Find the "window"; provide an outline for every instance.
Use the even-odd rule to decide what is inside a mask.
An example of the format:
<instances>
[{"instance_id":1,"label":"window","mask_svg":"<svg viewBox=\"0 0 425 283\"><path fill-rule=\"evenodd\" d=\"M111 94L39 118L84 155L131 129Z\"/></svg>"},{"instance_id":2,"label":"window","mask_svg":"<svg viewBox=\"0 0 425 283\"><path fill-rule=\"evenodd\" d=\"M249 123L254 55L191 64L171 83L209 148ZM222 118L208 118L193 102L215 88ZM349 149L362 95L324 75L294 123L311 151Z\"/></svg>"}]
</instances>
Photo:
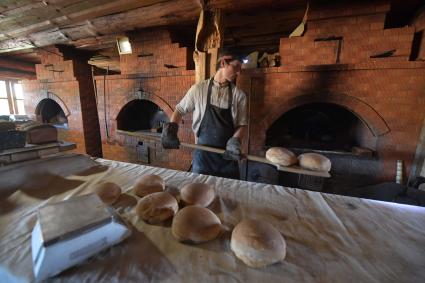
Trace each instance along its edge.
<instances>
[{"instance_id":1,"label":"window","mask_svg":"<svg viewBox=\"0 0 425 283\"><path fill-rule=\"evenodd\" d=\"M10 112L8 94L7 88L6 81L0 81L0 115L11 114Z\"/></svg>"},{"instance_id":2,"label":"window","mask_svg":"<svg viewBox=\"0 0 425 283\"><path fill-rule=\"evenodd\" d=\"M17 81L5 80L0 80L0 115L19 114L25 114L24 103L24 97L22 89L22 85Z\"/></svg>"},{"instance_id":3,"label":"window","mask_svg":"<svg viewBox=\"0 0 425 283\"><path fill-rule=\"evenodd\" d=\"M15 113L13 114L25 114L24 103L24 98L21 84L17 82L13 82L12 84L13 86L14 104Z\"/></svg>"}]
</instances>

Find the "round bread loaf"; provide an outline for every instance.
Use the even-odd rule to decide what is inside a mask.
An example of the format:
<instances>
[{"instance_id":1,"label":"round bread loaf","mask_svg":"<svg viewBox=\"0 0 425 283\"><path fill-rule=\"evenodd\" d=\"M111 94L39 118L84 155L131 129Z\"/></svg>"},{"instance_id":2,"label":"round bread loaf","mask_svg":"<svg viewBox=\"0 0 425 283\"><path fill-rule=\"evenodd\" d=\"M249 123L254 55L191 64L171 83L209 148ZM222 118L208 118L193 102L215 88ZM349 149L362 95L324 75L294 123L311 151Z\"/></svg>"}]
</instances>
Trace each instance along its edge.
<instances>
[{"instance_id":1,"label":"round bread loaf","mask_svg":"<svg viewBox=\"0 0 425 283\"><path fill-rule=\"evenodd\" d=\"M305 153L300 155L299 154L298 158L300 166L306 169L317 171L320 171L329 172L331 168L331 161L326 157L320 154L314 153Z\"/></svg>"},{"instance_id":2,"label":"round bread loaf","mask_svg":"<svg viewBox=\"0 0 425 283\"><path fill-rule=\"evenodd\" d=\"M134 185L133 189L135 194L140 197L143 197L149 194L151 194L157 192L161 192L165 190L165 183L163 179L160 176L156 175L145 175Z\"/></svg>"},{"instance_id":3,"label":"round bread loaf","mask_svg":"<svg viewBox=\"0 0 425 283\"><path fill-rule=\"evenodd\" d=\"M178 204L176 199L170 194L166 192L157 192L148 195L142 198L138 203L136 207L136 212L139 217L145 221L152 224L157 224L162 222L173 216L178 210Z\"/></svg>"},{"instance_id":4,"label":"round bread loaf","mask_svg":"<svg viewBox=\"0 0 425 283\"><path fill-rule=\"evenodd\" d=\"M104 203L110 205L116 202L120 196L121 194L121 187L115 183L111 182L105 182L103 183L97 184L94 191Z\"/></svg>"},{"instance_id":5,"label":"round bread loaf","mask_svg":"<svg viewBox=\"0 0 425 283\"><path fill-rule=\"evenodd\" d=\"M262 221L246 219L237 224L232 233L230 246L235 255L247 265L256 268L263 267L278 262L283 261L286 255L286 244L284 239L277 229L268 223Z\"/></svg>"},{"instance_id":6,"label":"round bread loaf","mask_svg":"<svg viewBox=\"0 0 425 283\"><path fill-rule=\"evenodd\" d=\"M288 166L296 164L298 162L297 157L293 152L285 148L279 147L270 147L266 152L266 159L276 164L284 166Z\"/></svg>"},{"instance_id":7,"label":"round bread loaf","mask_svg":"<svg viewBox=\"0 0 425 283\"><path fill-rule=\"evenodd\" d=\"M173 218L172 227L172 235L180 242L201 243L215 239L221 233L221 221L213 212L206 208L198 206L187 206L179 211Z\"/></svg>"},{"instance_id":8,"label":"round bread loaf","mask_svg":"<svg viewBox=\"0 0 425 283\"><path fill-rule=\"evenodd\" d=\"M192 183L186 185L182 188L180 192L180 196L184 203L188 205L198 205L203 207L207 207L211 204L215 197L215 192L213 188L209 185L204 183Z\"/></svg>"}]
</instances>

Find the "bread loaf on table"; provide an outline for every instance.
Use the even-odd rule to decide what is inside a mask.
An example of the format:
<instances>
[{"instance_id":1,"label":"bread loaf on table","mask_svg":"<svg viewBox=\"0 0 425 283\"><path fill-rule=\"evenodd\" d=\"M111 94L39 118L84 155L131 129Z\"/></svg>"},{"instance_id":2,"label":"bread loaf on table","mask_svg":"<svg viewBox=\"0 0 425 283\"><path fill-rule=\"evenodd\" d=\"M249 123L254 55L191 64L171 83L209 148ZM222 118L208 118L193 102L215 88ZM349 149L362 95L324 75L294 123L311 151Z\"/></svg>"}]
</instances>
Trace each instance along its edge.
<instances>
[{"instance_id":1,"label":"bread loaf on table","mask_svg":"<svg viewBox=\"0 0 425 283\"><path fill-rule=\"evenodd\" d=\"M105 182L103 183L97 184L94 191L104 203L110 205L116 202L120 196L121 194L121 187L115 183L111 182Z\"/></svg>"},{"instance_id":2,"label":"bread loaf on table","mask_svg":"<svg viewBox=\"0 0 425 283\"><path fill-rule=\"evenodd\" d=\"M283 237L278 230L268 223L263 221L246 219L237 224L232 233L230 246L235 255L247 265L251 267L258 268L266 266L275 263L283 261L286 255L286 243Z\"/></svg>"},{"instance_id":3,"label":"bread loaf on table","mask_svg":"<svg viewBox=\"0 0 425 283\"><path fill-rule=\"evenodd\" d=\"M305 153L298 156L299 164L303 168L316 171L320 171L329 172L331 168L331 161L326 157L320 154L314 153Z\"/></svg>"},{"instance_id":4,"label":"bread loaf on table","mask_svg":"<svg viewBox=\"0 0 425 283\"><path fill-rule=\"evenodd\" d=\"M157 192L161 192L165 190L165 183L163 179L160 176L152 174L153 175L145 175L139 179L139 181L134 185L133 190L136 195L140 197L143 197L150 194Z\"/></svg>"},{"instance_id":5,"label":"bread loaf on table","mask_svg":"<svg viewBox=\"0 0 425 283\"><path fill-rule=\"evenodd\" d=\"M290 166L295 164L298 162L297 157L293 152L285 148L281 147L270 147L266 152L266 159L276 164L284 166Z\"/></svg>"},{"instance_id":6,"label":"bread loaf on table","mask_svg":"<svg viewBox=\"0 0 425 283\"><path fill-rule=\"evenodd\" d=\"M178 210L178 203L176 199L170 194L166 192L157 192L148 195L142 198L138 203L136 207L136 213L140 218L149 223L153 224L157 224L162 222L174 216L174 215Z\"/></svg>"},{"instance_id":7,"label":"bread loaf on table","mask_svg":"<svg viewBox=\"0 0 425 283\"><path fill-rule=\"evenodd\" d=\"M193 183L185 185L181 190L180 193L181 200L187 205L198 205L203 207L207 207L211 204L215 197L215 193L214 188L207 184L203 183Z\"/></svg>"},{"instance_id":8,"label":"bread loaf on table","mask_svg":"<svg viewBox=\"0 0 425 283\"><path fill-rule=\"evenodd\" d=\"M33 122L28 122L20 126L20 130L28 132L27 133L27 143L32 144L40 144L52 142L57 142L58 140L58 133L57 129L53 125L47 124L43 124L32 121Z\"/></svg>"},{"instance_id":9,"label":"bread loaf on table","mask_svg":"<svg viewBox=\"0 0 425 283\"><path fill-rule=\"evenodd\" d=\"M221 233L221 221L213 212L206 208L198 206L187 206L179 211L173 218L172 227L172 235L179 241L197 244L215 239Z\"/></svg>"}]
</instances>

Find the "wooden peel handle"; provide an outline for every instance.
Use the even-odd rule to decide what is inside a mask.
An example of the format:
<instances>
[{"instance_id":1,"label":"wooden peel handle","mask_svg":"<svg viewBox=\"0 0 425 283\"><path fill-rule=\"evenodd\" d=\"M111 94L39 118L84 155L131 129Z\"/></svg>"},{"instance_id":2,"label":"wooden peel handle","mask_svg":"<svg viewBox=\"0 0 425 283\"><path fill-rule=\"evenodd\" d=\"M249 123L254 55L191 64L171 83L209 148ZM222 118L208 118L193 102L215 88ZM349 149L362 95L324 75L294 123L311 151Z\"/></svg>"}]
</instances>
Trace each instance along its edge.
<instances>
[{"instance_id":1,"label":"wooden peel handle","mask_svg":"<svg viewBox=\"0 0 425 283\"><path fill-rule=\"evenodd\" d=\"M298 166L294 166L288 167L279 165L272 162L263 157L256 156L252 155L243 155L243 157L249 160L272 165L276 167L280 171L288 172L293 173L320 177L327 178L331 177L328 172L307 170ZM180 145L184 147L206 151L221 154L225 153L225 150L208 146L195 144L186 143L182 142ZM117 130L117 133L120 134L142 138L151 139L159 141L160 139L159 135L154 135L150 133L131 132L119 130Z\"/></svg>"}]
</instances>

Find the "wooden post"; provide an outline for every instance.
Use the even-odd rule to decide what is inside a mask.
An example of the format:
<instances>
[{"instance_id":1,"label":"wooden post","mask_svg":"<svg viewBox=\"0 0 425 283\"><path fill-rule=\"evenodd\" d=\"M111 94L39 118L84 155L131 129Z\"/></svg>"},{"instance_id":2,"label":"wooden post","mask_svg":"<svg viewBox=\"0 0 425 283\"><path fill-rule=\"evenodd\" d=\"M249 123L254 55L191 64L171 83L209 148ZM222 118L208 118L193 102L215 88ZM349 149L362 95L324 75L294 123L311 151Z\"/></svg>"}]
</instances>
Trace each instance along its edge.
<instances>
[{"instance_id":1,"label":"wooden post","mask_svg":"<svg viewBox=\"0 0 425 283\"><path fill-rule=\"evenodd\" d=\"M195 63L195 77L196 83L197 83L206 79L206 62L207 54L204 52L199 51L195 50L193 54L193 58Z\"/></svg>"},{"instance_id":2,"label":"wooden post","mask_svg":"<svg viewBox=\"0 0 425 283\"><path fill-rule=\"evenodd\" d=\"M217 62L218 56L218 48L211 48L213 49L209 49L208 52L209 72L207 77L210 77L214 75L216 71Z\"/></svg>"},{"instance_id":3,"label":"wooden post","mask_svg":"<svg viewBox=\"0 0 425 283\"><path fill-rule=\"evenodd\" d=\"M195 62L196 82L199 82L208 78L215 74L217 60L218 50L222 45L224 38L224 22L222 13L220 9L211 9L204 5L203 5L198 22L195 43L195 49L193 57Z\"/></svg>"}]
</instances>

